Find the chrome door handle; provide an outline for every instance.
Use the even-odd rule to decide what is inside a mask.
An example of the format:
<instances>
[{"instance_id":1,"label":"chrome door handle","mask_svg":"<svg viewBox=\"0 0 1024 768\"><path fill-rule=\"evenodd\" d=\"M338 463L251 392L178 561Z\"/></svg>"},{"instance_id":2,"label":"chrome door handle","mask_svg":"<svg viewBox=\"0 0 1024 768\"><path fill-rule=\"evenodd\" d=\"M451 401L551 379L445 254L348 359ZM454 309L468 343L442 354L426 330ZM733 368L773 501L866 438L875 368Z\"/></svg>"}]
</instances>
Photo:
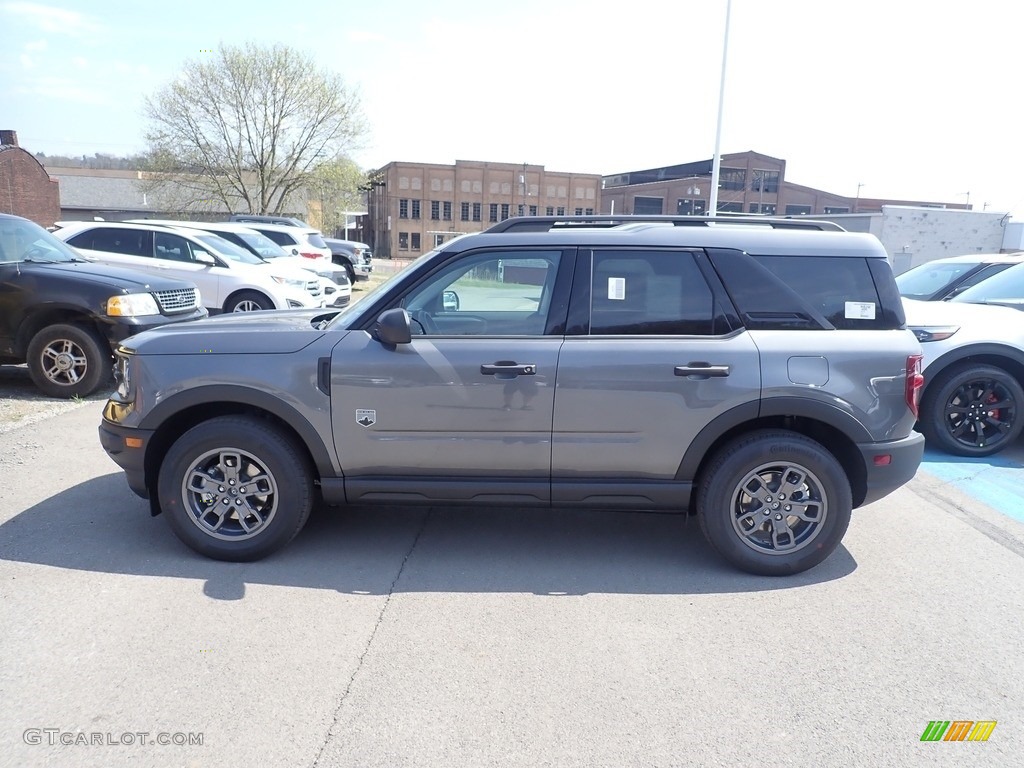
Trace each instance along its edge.
<instances>
[{"instance_id":1,"label":"chrome door handle","mask_svg":"<svg viewBox=\"0 0 1024 768\"><path fill-rule=\"evenodd\" d=\"M481 365L480 370L482 375L509 375L513 376L520 375L536 375L536 364L519 364L509 361L498 361L497 363L489 365Z\"/></svg>"}]
</instances>

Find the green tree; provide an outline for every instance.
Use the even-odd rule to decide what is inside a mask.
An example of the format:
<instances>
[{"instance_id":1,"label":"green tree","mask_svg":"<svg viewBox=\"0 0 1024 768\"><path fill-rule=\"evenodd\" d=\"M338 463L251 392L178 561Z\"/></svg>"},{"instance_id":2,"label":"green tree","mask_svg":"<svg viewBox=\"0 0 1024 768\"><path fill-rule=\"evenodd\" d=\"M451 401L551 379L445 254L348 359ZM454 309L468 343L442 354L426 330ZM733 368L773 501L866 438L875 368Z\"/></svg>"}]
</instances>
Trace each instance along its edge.
<instances>
[{"instance_id":1,"label":"green tree","mask_svg":"<svg viewBox=\"0 0 1024 768\"><path fill-rule=\"evenodd\" d=\"M366 175L353 160L344 158L321 164L313 173L306 187L308 196L308 207L312 224L319 227L324 233L337 234L346 227L346 212L358 212L363 210L365 206L362 189L366 183Z\"/></svg>"},{"instance_id":2,"label":"green tree","mask_svg":"<svg viewBox=\"0 0 1024 768\"><path fill-rule=\"evenodd\" d=\"M262 214L296 213L305 199L307 189L322 165L340 162L362 142L366 129L358 95L338 75L319 69L310 56L280 44L269 47L248 43L240 47L221 44L214 54L187 61L177 78L146 100L144 112L149 124L146 185L185 210L215 202L232 211Z\"/></svg>"}]
</instances>

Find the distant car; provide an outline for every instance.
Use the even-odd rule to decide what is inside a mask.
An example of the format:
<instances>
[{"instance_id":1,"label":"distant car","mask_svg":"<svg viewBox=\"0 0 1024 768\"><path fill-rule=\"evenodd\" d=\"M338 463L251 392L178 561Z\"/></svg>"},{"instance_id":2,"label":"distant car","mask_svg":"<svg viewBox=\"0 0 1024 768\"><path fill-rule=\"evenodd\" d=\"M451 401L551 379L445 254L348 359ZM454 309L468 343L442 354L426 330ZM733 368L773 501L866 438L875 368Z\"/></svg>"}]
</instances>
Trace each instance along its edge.
<instances>
[{"instance_id":1,"label":"distant car","mask_svg":"<svg viewBox=\"0 0 1024 768\"><path fill-rule=\"evenodd\" d=\"M132 335L164 325L207 317L195 284L167 276L154 276L85 261L76 251L32 221L0 213L0 364L27 364L30 377L45 396L65 398L89 395L109 380L114 347Z\"/></svg>"},{"instance_id":2,"label":"distant car","mask_svg":"<svg viewBox=\"0 0 1024 768\"><path fill-rule=\"evenodd\" d=\"M234 214L230 216L230 221L240 223L252 223L271 224L300 227L305 228L313 228L304 221L296 218L270 215L244 214Z\"/></svg>"},{"instance_id":3,"label":"distant car","mask_svg":"<svg viewBox=\"0 0 1024 768\"><path fill-rule=\"evenodd\" d=\"M331 251L324 241L319 231L313 228L296 226L256 222L245 222L247 226L263 234L283 248L287 253L309 259L331 261L332 257Z\"/></svg>"},{"instance_id":4,"label":"distant car","mask_svg":"<svg viewBox=\"0 0 1024 768\"><path fill-rule=\"evenodd\" d=\"M351 282L368 280L373 269L372 262L372 252L369 246L362 242L330 238L323 239L331 251L334 263L344 267L349 274Z\"/></svg>"},{"instance_id":5,"label":"distant car","mask_svg":"<svg viewBox=\"0 0 1024 768\"><path fill-rule=\"evenodd\" d=\"M1001 272L983 281L964 290L951 300L956 302L1001 305L1024 311L1024 263L1013 265Z\"/></svg>"},{"instance_id":6,"label":"distant car","mask_svg":"<svg viewBox=\"0 0 1024 768\"><path fill-rule=\"evenodd\" d=\"M939 259L924 263L896 276L896 283L903 298L925 301L946 300L971 287L1017 264L1024 263L1024 252L1010 254L973 254Z\"/></svg>"},{"instance_id":7,"label":"distant car","mask_svg":"<svg viewBox=\"0 0 1024 768\"><path fill-rule=\"evenodd\" d=\"M290 254L267 236L245 224L232 222L198 222L179 220L139 219L130 221L134 223L184 227L210 232L248 251L257 257L276 265L287 265L315 273L320 279L328 307L340 308L347 306L351 300L351 281L347 270L338 267L321 259L307 259Z\"/></svg>"},{"instance_id":8,"label":"distant car","mask_svg":"<svg viewBox=\"0 0 1024 768\"><path fill-rule=\"evenodd\" d=\"M196 284L210 313L299 308L317 308L325 305L320 280L313 274L287 266L277 267L211 233L192 229L174 228L153 224L138 224L107 222L62 222L55 234L93 260L157 275L180 277Z\"/></svg>"},{"instance_id":9,"label":"distant car","mask_svg":"<svg viewBox=\"0 0 1024 768\"><path fill-rule=\"evenodd\" d=\"M903 301L907 325L917 336L924 352L923 371L925 381L920 403L918 427L932 447L960 456L981 457L997 453L1017 440L1024 426L1024 315L1006 307L968 303L958 299L948 302Z\"/></svg>"}]
</instances>

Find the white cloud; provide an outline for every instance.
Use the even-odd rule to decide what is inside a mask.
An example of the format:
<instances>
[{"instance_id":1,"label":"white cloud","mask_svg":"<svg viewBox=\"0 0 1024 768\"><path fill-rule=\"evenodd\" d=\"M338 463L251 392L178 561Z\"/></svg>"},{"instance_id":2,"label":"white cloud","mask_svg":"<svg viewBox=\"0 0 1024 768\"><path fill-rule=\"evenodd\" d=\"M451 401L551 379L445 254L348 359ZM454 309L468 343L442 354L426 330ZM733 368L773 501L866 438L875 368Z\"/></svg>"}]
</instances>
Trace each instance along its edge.
<instances>
[{"instance_id":1,"label":"white cloud","mask_svg":"<svg viewBox=\"0 0 1024 768\"><path fill-rule=\"evenodd\" d=\"M79 12L31 2L5 2L0 8L11 15L16 16L46 32L66 34L77 37L101 31L101 26L90 18Z\"/></svg>"}]
</instances>

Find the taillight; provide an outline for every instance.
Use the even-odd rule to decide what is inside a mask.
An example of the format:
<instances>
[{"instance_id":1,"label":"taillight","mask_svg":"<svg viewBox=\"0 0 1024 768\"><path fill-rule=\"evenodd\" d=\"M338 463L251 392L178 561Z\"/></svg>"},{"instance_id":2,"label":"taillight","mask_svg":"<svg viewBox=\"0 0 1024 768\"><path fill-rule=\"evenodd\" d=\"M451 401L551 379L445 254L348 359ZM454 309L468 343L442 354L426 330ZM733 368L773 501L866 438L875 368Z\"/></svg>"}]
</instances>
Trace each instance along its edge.
<instances>
[{"instance_id":1,"label":"taillight","mask_svg":"<svg viewBox=\"0 0 1024 768\"><path fill-rule=\"evenodd\" d=\"M924 383L924 377L922 371L923 355L916 354L907 356L905 394L906 402L913 415L918 419L920 398Z\"/></svg>"},{"instance_id":2,"label":"taillight","mask_svg":"<svg viewBox=\"0 0 1024 768\"><path fill-rule=\"evenodd\" d=\"M300 252L301 256L308 259L319 259L324 258L323 254L316 252Z\"/></svg>"}]
</instances>

